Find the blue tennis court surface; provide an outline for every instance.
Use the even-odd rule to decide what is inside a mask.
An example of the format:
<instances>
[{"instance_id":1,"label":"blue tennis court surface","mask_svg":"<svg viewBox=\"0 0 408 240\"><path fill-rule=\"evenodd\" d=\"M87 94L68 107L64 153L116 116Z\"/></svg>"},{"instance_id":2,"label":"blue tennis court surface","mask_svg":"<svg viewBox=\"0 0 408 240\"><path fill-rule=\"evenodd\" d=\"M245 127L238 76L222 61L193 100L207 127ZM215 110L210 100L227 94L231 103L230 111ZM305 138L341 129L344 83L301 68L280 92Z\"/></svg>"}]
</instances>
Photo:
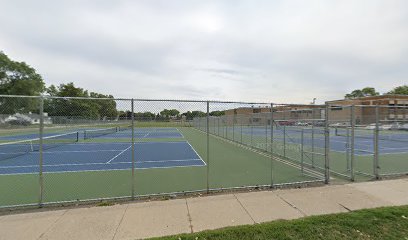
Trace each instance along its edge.
<instances>
[{"instance_id":1,"label":"blue tennis court surface","mask_svg":"<svg viewBox=\"0 0 408 240\"><path fill-rule=\"evenodd\" d=\"M131 158L131 144L127 143L74 143L64 145L44 151L43 158L43 172L66 172L89 171L112 170L120 170L131 169L132 165ZM206 164L190 144L186 141L180 141L176 142L145 142L135 143L135 165L137 169L158 168L189 167L194 166L205 166ZM9 174L17 174L38 173L39 152L35 151L16 157L0 161L0 175ZM8 154L4 150L0 154Z\"/></svg>"},{"instance_id":2,"label":"blue tennis court surface","mask_svg":"<svg viewBox=\"0 0 408 240\"><path fill-rule=\"evenodd\" d=\"M392 134L395 140L379 139L379 154L395 154L408 153L408 133ZM285 141L288 145L292 144L301 145L301 130L287 127L284 134L283 129L274 129L274 141L282 142ZM234 130L235 138L239 139L241 133L245 136L256 136L263 141L268 138L270 138L271 133L270 128L260 127L246 127L236 127ZM374 154L374 135L373 139L361 138L355 137L355 155L360 155L362 156ZM330 151L343 153L347 152L347 136L337 136L331 131L330 140ZM313 142L315 147L320 148L324 148L325 142L323 133L321 129L315 129L314 140L312 141L310 130L307 134L305 130L304 141L305 146L311 146ZM222 127L220 131L227 131L228 136L232 139L232 127L228 127L228 129ZM385 134L379 137L386 137L390 135Z\"/></svg>"}]
</instances>

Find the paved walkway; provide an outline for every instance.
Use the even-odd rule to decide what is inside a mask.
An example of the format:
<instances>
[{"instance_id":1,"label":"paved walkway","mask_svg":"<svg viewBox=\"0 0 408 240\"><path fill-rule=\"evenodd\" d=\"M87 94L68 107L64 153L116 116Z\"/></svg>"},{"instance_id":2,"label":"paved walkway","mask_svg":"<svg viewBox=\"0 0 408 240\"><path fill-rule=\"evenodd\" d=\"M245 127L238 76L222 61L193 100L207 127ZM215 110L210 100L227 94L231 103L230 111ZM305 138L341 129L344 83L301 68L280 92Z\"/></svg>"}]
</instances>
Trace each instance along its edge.
<instances>
[{"instance_id":1,"label":"paved walkway","mask_svg":"<svg viewBox=\"0 0 408 240\"><path fill-rule=\"evenodd\" d=\"M408 179L392 180L338 185L299 189L293 189L246 193L241 193L162 201L124 204L106 207L91 207L29 213L0 216L0 239L22 239L26 240L33 239L87 239L134 239L183 233L187 233L230 226L246 224L252 224L279 219L294 219L314 215L344 212L367 208L402 205L408 204Z\"/></svg>"}]
</instances>

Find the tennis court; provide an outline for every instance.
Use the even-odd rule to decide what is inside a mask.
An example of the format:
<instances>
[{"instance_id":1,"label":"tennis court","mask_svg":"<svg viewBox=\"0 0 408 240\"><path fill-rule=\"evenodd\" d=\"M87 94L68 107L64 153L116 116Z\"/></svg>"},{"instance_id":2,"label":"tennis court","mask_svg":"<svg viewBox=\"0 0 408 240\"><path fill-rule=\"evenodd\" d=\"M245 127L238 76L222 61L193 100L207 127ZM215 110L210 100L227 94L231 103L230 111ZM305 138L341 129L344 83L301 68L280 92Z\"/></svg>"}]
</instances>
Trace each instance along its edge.
<instances>
[{"instance_id":1,"label":"tennis court","mask_svg":"<svg viewBox=\"0 0 408 240\"><path fill-rule=\"evenodd\" d=\"M123 170L132 168L132 147L130 143L118 142L80 142L81 133L73 133L55 135L58 137L48 136L44 138L43 165L43 172L61 172ZM157 168L165 168L195 166L205 166L205 163L188 141L177 141L151 142L136 142L134 147L135 151L135 167L140 169ZM0 174L16 174L39 173L38 161L39 157L38 140L28 140L0 145L0 158L3 159L0 163ZM176 129L138 129L136 136L142 138L181 138L182 134ZM84 135L88 134L87 139L92 138L98 139L114 138L119 136L124 137L132 135L130 129L120 132L112 132L108 129L85 130Z\"/></svg>"}]
</instances>

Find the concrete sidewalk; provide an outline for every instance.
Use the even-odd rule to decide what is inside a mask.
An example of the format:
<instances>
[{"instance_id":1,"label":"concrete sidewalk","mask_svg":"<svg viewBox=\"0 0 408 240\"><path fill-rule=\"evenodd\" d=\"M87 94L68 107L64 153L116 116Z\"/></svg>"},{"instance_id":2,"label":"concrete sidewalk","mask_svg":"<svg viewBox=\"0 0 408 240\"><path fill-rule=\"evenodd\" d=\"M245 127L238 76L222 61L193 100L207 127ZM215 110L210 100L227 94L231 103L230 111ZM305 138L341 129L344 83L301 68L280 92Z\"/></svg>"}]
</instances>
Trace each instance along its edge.
<instances>
[{"instance_id":1,"label":"concrete sidewalk","mask_svg":"<svg viewBox=\"0 0 408 240\"><path fill-rule=\"evenodd\" d=\"M188 233L217 228L246 224L252 224L279 219L293 219L313 215L336 213L374 207L404 205L408 204L408 179L391 180L307 188L231 194L162 201L123 204L106 207L94 207L69 209L0 216L0 239L25 239L78 239L136 239L182 233Z\"/></svg>"}]
</instances>

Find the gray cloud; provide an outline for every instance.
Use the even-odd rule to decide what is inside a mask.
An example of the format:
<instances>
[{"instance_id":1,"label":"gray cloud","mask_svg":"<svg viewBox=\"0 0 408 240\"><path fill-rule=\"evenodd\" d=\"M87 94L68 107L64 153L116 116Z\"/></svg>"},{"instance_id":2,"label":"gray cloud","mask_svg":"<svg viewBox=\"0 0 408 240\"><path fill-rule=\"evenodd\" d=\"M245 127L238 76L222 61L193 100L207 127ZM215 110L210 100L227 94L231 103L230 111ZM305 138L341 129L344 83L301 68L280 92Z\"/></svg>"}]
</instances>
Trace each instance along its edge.
<instances>
[{"instance_id":1,"label":"gray cloud","mask_svg":"<svg viewBox=\"0 0 408 240\"><path fill-rule=\"evenodd\" d=\"M399 85L406 84L408 75L408 3L404 1L357 0L305 1L170 1L34 1L6 0L1 2L0 29L0 48L12 58L28 62L42 74L49 85L73 81L79 86L92 90L112 94L118 97L220 99L253 101L295 102L306 103L317 97L319 102L341 98L347 91L371 85L383 92Z\"/></svg>"}]
</instances>

